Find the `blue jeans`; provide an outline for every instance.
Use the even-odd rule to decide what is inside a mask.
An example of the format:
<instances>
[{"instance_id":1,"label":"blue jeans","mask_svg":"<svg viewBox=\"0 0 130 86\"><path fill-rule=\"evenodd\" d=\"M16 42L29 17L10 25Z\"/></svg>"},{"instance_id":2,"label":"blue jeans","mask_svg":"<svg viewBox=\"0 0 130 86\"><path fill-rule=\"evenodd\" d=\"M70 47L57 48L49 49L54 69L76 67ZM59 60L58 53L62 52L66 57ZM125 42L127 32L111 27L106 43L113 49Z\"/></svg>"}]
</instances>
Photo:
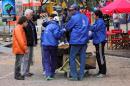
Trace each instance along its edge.
<instances>
[{"instance_id":1,"label":"blue jeans","mask_svg":"<svg viewBox=\"0 0 130 86\"><path fill-rule=\"evenodd\" d=\"M26 70L26 74L30 73L30 66L33 65L33 51L34 47L32 46L28 46L29 51L25 57L28 58L28 62Z\"/></svg>"},{"instance_id":2,"label":"blue jeans","mask_svg":"<svg viewBox=\"0 0 130 86\"><path fill-rule=\"evenodd\" d=\"M42 59L43 63L42 61L45 71L46 78L48 76L54 76L56 67L57 65L57 47L51 46L43 46L43 53L44 51L43 55L43 59L42 57L43 61Z\"/></svg>"},{"instance_id":3,"label":"blue jeans","mask_svg":"<svg viewBox=\"0 0 130 86\"><path fill-rule=\"evenodd\" d=\"M70 76L73 78L79 78L77 77L82 78L83 78L84 74L85 65L86 61L86 53L87 45L71 45L70 54ZM76 63L75 59L76 61L76 55L79 54L80 58L80 68L79 72L77 72ZM78 77L78 75L79 75L79 76Z\"/></svg>"},{"instance_id":4,"label":"blue jeans","mask_svg":"<svg viewBox=\"0 0 130 86\"><path fill-rule=\"evenodd\" d=\"M23 58L21 60L21 74L24 75L28 74L30 72L27 72L29 61L29 60L28 56L29 58L28 54L24 54Z\"/></svg>"},{"instance_id":5,"label":"blue jeans","mask_svg":"<svg viewBox=\"0 0 130 86\"><path fill-rule=\"evenodd\" d=\"M16 78L22 75L22 76L24 75L20 72L22 72L21 68L22 70L21 66L22 68L22 59L24 58L24 54L16 54L15 67L15 73L14 74L15 78Z\"/></svg>"}]
</instances>

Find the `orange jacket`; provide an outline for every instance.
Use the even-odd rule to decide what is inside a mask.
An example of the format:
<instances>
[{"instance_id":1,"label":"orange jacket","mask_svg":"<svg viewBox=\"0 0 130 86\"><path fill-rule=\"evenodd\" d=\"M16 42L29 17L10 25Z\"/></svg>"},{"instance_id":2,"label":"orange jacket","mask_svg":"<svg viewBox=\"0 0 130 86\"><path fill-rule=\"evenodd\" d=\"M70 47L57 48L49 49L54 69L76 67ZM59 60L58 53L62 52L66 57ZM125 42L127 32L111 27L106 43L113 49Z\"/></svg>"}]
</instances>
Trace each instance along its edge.
<instances>
[{"instance_id":1,"label":"orange jacket","mask_svg":"<svg viewBox=\"0 0 130 86\"><path fill-rule=\"evenodd\" d=\"M12 49L14 54L25 54L25 52L27 49L27 43L25 33L23 28L22 25L17 25L15 29L13 31L13 40Z\"/></svg>"}]
</instances>

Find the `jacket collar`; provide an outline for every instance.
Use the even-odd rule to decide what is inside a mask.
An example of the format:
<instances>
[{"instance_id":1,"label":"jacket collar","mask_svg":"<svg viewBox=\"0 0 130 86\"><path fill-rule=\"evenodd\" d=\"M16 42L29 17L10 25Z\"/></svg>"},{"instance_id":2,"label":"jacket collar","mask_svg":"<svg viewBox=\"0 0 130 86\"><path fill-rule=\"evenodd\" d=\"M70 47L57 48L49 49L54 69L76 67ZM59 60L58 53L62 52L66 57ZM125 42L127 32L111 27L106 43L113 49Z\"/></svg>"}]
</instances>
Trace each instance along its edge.
<instances>
[{"instance_id":1,"label":"jacket collar","mask_svg":"<svg viewBox=\"0 0 130 86\"><path fill-rule=\"evenodd\" d=\"M99 20L103 20L103 18L98 18L98 20L97 18L95 22L98 22Z\"/></svg>"},{"instance_id":2,"label":"jacket collar","mask_svg":"<svg viewBox=\"0 0 130 86\"><path fill-rule=\"evenodd\" d=\"M77 11L72 15L80 14L79 13L81 12Z\"/></svg>"},{"instance_id":3,"label":"jacket collar","mask_svg":"<svg viewBox=\"0 0 130 86\"><path fill-rule=\"evenodd\" d=\"M54 20L52 20L50 21L48 22L54 24L59 24Z\"/></svg>"}]
</instances>

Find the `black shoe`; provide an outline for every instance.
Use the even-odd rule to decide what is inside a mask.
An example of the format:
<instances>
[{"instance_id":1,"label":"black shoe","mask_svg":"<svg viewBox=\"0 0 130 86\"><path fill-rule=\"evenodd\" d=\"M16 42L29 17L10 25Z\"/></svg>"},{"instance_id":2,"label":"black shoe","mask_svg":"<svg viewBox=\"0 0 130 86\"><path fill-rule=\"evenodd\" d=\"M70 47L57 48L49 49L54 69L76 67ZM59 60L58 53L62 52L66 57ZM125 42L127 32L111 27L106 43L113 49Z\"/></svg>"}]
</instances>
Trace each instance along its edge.
<instances>
[{"instance_id":1,"label":"black shoe","mask_svg":"<svg viewBox=\"0 0 130 86\"><path fill-rule=\"evenodd\" d=\"M20 77L15 77L16 80L25 80L25 76L18 76Z\"/></svg>"},{"instance_id":2,"label":"black shoe","mask_svg":"<svg viewBox=\"0 0 130 86\"><path fill-rule=\"evenodd\" d=\"M24 76L30 77L34 75L33 73L28 73Z\"/></svg>"}]
</instances>

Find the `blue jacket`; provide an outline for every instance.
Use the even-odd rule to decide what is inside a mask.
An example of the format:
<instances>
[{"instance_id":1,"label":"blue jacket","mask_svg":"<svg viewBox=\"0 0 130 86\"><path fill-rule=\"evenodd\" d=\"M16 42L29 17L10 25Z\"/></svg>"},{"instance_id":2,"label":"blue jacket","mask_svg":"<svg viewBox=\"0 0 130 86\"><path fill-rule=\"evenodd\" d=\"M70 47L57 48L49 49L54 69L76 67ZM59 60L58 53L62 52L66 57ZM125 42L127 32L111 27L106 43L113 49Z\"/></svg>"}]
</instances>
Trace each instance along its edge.
<instances>
[{"instance_id":1,"label":"blue jacket","mask_svg":"<svg viewBox=\"0 0 130 86\"><path fill-rule=\"evenodd\" d=\"M41 35L41 44L45 46L58 46L58 42L59 40L62 36L64 32L60 30L60 27L56 21L51 21L49 22L48 23L48 24L45 28Z\"/></svg>"},{"instance_id":2,"label":"blue jacket","mask_svg":"<svg viewBox=\"0 0 130 86\"><path fill-rule=\"evenodd\" d=\"M93 35L93 42L94 44L98 44L106 40L106 28L104 20L102 18L98 18L92 26L91 29L93 33L92 37Z\"/></svg>"},{"instance_id":3,"label":"blue jacket","mask_svg":"<svg viewBox=\"0 0 130 86\"><path fill-rule=\"evenodd\" d=\"M81 13L77 11L71 18L66 25L65 29L66 27L66 31L67 30L71 32L70 37L70 42L68 43L73 44L86 44L87 43L89 39L88 34L89 28L90 26L88 18L83 14L81 14Z\"/></svg>"}]
</instances>

